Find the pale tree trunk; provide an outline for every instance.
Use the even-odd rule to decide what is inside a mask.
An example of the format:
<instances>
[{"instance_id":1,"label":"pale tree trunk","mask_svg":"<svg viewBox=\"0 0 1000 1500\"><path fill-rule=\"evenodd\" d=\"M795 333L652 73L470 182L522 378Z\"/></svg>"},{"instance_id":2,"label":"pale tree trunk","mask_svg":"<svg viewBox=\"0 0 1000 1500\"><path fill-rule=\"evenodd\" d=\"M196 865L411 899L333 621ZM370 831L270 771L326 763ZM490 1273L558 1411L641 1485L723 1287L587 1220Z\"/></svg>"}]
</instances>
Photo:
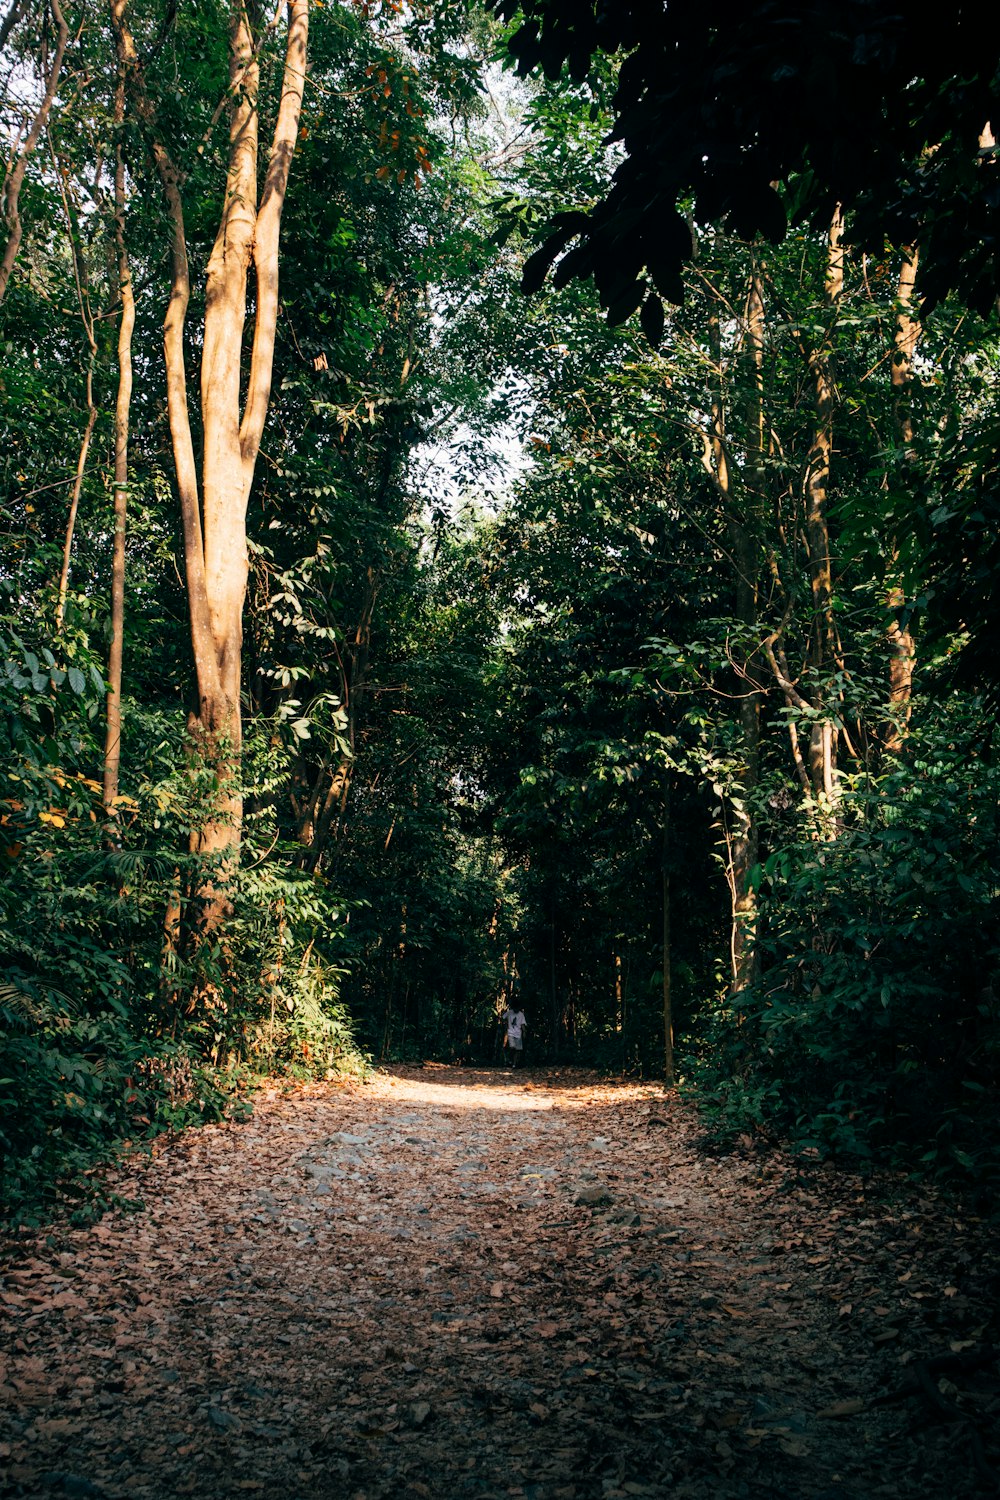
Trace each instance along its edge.
<instances>
[{"instance_id":1,"label":"pale tree trunk","mask_svg":"<svg viewBox=\"0 0 1000 1500\"><path fill-rule=\"evenodd\" d=\"M93 394L93 375L97 354L93 315L90 307L88 269L80 248L78 228L71 209L65 171L53 146L52 154L54 166L59 179L80 315L88 347L85 392L88 416L80 444L65 532L56 606L56 629L61 632L65 622L74 535L89 451L98 413Z\"/></svg>"},{"instance_id":2,"label":"pale tree trunk","mask_svg":"<svg viewBox=\"0 0 1000 1500\"><path fill-rule=\"evenodd\" d=\"M164 328L168 410L184 533L185 560L197 698L190 726L201 757L216 773L218 788L209 818L193 842L195 851L218 856L221 875L202 890L202 926L215 929L226 915L225 879L238 860L242 822L242 796L240 791L242 620L247 578L246 510L270 398L277 314L280 222L299 125L307 59L308 0L287 0L287 29L281 98L259 205L257 173L259 136L257 47L246 12L237 1L231 12L229 157L223 209L207 272L201 388L204 453L200 486L188 414L184 331L190 288L180 175L159 134L125 13L125 0L112 0L112 18L125 50L129 81L139 114L150 135L150 145L168 209L172 234L172 287ZM245 402L241 413L242 352L250 265L254 265L256 314Z\"/></svg>"},{"instance_id":3,"label":"pale tree trunk","mask_svg":"<svg viewBox=\"0 0 1000 1500\"><path fill-rule=\"evenodd\" d=\"M748 642L741 647L737 667L740 679L738 706L743 762L739 785L740 807L735 809L732 849L732 991L741 992L753 981L756 899L750 876L758 860L758 830L751 803L759 779L761 694L756 665L749 648L749 637L758 624L758 556L756 516L761 512L767 489L766 444L763 375L764 349L764 312L762 278L755 262L747 297L744 334L746 398L746 481L742 514L733 517L730 530L736 568L736 615Z\"/></svg>"},{"instance_id":4,"label":"pale tree trunk","mask_svg":"<svg viewBox=\"0 0 1000 1500\"><path fill-rule=\"evenodd\" d=\"M27 134L8 172L4 188L3 212L7 230L7 237L0 263L0 303L5 295L23 236L23 227L19 207L20 193L29 160L46 125L56 93L69 36L68 27L58 0L48 0L56 32L56 43L45 83L43 100L31 123ZM4 22L4 38L19 17L20 11L12 8Z\"/></svg>"},{"instance_id":5,"label":"pale tree trunk","mask_svg":"<svg viewBox=\"0 0 1000 1500\"><path fill-rule=\"evenodd\" d=\"M247 290L257 216L258 107L259 70L246 11L236 5L230 41L230 148L224 207L207 270L204 339L201 369L201 406L204 440L201 497L203 536L199 564L204 570L208 618L192 616L192 632L202 633L198 657L212 658L213 670L206 679L197 668L198 707L190 722L205 760L217 767L220 788L211 817L202 829L196 847L207 854L237 849L241 837L242 801L239 781L242 744L241 690L242 616L248 570L245 517L254 464L245 462L240 438L241 382Z\"/></svg>"},{"instance_id":6,"label":"pale tree trunk","mask_svg":"<svg viewBox=\"0 0 1000 1500\"><path fill-rule=\"evenodd\" d=\"M907 405L906 397L912 380L912 365L921 331L919 311L915 303L915 285L918 266L918 251L916 246L904 246L896 299L896 327L894 337L894 351L891 366L891 386L895 400L895 412L898 435L908 457L913 438L912 416Z\"/></svg>"},{"instance_id":7,"label":"pale tree trunk","mask_svg":"<svg viewBox=\"0 0 1000 1500\"><path fill-rule=\"evenodd\" d=\"M56 626L58 631L62 630L65 620L75 527L90 446L97 416L97 409L93 397L93 369L97 346L92 342L85 379L85 388L88 416L78 453L78 457L65 532L56 609Z\"/></svg>"},{"instance_id":8,"label":"pale tree trunk","mask_svg":"<svg viewBox=\"0 0 1000 1500\"><path fill-rule=\"evenodd\" d=\"M118 795L121 754L121 698L124 628L125 567L128 490L128 451L132 382L132 338L135 320L135 303L125 233L125 166L123 144L126 96L126 60L120 41L118 45L118 72L114 110L116 145L113 207L118 286L121 308L117 348L119 369L114 432L114 534L111 601L111 641L109 653L105 748L103 774L103 804L108 813L113 813Z\"/></svg>"},{"instance_id":9,"label":"pale tree trunk","mask_svg":"<svg viewBox=\"0 0 1000 1500\"><path fill-rule=\"evenodd\" d=\"M159 982L161 998L165 1013L173 1012L172 1018L175 1025L179 1018L178 1003L178 960L181 944L181 928L183 913L181 878L180 871L175 868L168 892L164 913Z\"/></svg>"},{"instance_id":10,"label":"pale tree trunk","mask_svg":"<svg viewBox=\"0 0 1000 1500\"><path fill-rule=\"evenodd\" d=\"M823 699L829 694L821 679L838 663L839 649L832 606L833 590L828 510L833 442L833 419L835 400L832 339L844 284L843 218L839 204L833 214L829 231L824 300L830 319L830 333L809 357L814 383L816 426L807 464L805 484L805 528L811 576L812 616L810 663L817 677L816 706L821 712L810 733L808 764L813 793L821 812L821 822L829 835L832 831L830 815L837 801L837 729Z\"/></svg>"},{"instance_id":11,"label":"pale tree trunk","mask_svg":"<svg viewBox=\"0 0 1000 1500\"><path fill-rule=\"evenodd\" d=\"M750 878L757 860L758 836L750 802L759 777L760 687L749 642L758 620L757 517L766 488L764 407L763 394L764 307L761 277L755 264L748 289L742 340L746 384L742 415L745 425L746 462L742 481L736 480L727 454L721 329L718 314L709 315L709 339L718 388L711 407L711 434L703 442L703 465L723 503L730 543L735 581L734 615L741 629L741 640L730 653L736 675L742 759L731 809L732 829L726 828L726 875L730 896L730 989L733 994L747 987L752 978L756 902Z\"/></svg>"},{"instance_id":12,"label":"pale tree trunk","mask_svg":"<svg viewBox=\"0 0 1000 1500\"><path fill-rule=\"evenodd\" d=\"M903 257L897 290L896 325L891 373L897 433L907 463L912 458L913 424L907 396L912 380L912 363L921 330L919 312L915 302L915 283L918 264L918 252L915 246L903 247ZM910 719L913 672L915 663L915 643L911 632L901 618L906 599L902 586L895 582L888 588L887 605L897 613L886 630L890 646L890 724L884 748L891 753L898 753L902 746Z\"/></svg>"},{"instance_id":13,"label":"pale tree trunk","mask_svg":"<svg viewBox=\"0 0 1000 1500\"><path fill-rule=\"evenodd\" d=\"M225 206L208 268L201 392L204 444L202 503L203 549L199 563L205 579L207 618L192 615L192 634L203 635L196 656L198 684L197 734L203 738L206 754L222 771L217 805L199 840L200 851L239 854L243 802L238 782L242 739L241 704L242 614L247 582L246 510L270 398L277 314L280 221L299 124L307 58L308 0L288 0L288 25L282 93L260 204L257 208L258 66L244 10L234 12L230 52L230 76L234 99L230 123L230 154ZM242 351L250 261L255 269L256 314L245 408L240 414ZM222 914L217 900L207 914L210 924ZM203 675L199 663L212 657L212 670Z\"/></svg>"}]
</instances>

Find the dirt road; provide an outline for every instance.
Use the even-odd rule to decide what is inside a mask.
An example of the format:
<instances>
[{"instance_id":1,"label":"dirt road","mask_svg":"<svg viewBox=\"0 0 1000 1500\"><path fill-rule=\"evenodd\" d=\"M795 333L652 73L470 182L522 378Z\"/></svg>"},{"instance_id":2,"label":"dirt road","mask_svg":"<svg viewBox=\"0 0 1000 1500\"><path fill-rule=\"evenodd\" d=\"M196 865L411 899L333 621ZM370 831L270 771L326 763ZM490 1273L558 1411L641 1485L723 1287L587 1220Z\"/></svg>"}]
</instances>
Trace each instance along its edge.
<instances>
[{"instance_id":1,"label":"dirt road","mask_svg":"<svg viewBox=\"0 0 1000 1500\"><path fill-rule=\"evenodd\" d=\"M4 1270L0 1300L0 1492L6 1495L282 1497L604 1500L646 1495L691 1500L856 1500L964 1496L988 1491L997 1370L965 1368L992 1336L991 1268L979 1225L956 1220L926 1197L874 1207L854 1180L822 1171L806 1183L780 1158L706 1157L692 1113L652 1087L608 1084L582 1074L520 1076L429 1067L378 1075L373 1083L264 1097L249 1124L194 1131L120 1174L118 1191L143 1200L144 1209L20 1244ZM926 1371L942 1402L965 1414L945 1423L926 1390ZM899 1401L859 1412L862 1401L896 1388Z\"/></svg>"}]
</instances>

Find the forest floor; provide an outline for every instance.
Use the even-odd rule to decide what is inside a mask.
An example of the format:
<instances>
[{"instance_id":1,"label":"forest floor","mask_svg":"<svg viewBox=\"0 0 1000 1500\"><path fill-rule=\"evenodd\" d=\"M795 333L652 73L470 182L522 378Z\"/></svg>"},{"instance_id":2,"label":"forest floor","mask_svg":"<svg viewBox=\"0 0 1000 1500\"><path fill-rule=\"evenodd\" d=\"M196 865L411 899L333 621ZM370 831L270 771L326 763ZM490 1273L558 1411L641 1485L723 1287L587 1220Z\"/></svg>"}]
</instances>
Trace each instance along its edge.
<instances>
[{"instance_id":1,"label":"forest floor","mask_svg":"<svg viewBox=\"0 0 1000 1500\"><path fill-rule=\"evenodd\" d=\"M515 1497L519 1500L613 1500L626 1496L668 1496L678 1500L946 1500L992 1492L1000 1392L995 1358L997 1253L985 1226L929 1192L882 1184L879 1193L831 1169L805 1176L781 1155L706 1156L695 1112L655 1087L612 1083L584 1073L474 1071L430 1066L379 1073L372 1082L264 1094L250 1123L192 1130L117 1170L112 1188L144 1205L83 1228L63 1227L8 1243L0 1277L0 1494L9 1496L216 1497L252 1494L284 1500Z\"/></svg>"}]
</instances>

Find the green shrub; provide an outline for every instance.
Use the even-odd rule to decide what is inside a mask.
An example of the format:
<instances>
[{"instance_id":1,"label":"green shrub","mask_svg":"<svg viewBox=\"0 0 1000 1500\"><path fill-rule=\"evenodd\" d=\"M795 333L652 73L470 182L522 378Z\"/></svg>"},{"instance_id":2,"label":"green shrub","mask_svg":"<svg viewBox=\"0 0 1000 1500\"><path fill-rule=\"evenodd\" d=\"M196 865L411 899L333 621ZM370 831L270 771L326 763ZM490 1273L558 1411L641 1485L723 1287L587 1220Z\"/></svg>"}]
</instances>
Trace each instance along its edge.
<instances>
[{"instance_id":1,"label":"green shrub","mask_svg":"<svg viewBox=\"0 0 1000 1500\"><path fill-rule=\"evenodd\" d=\"M903 756L887 765L878 781L860 778L846 786L836 837L826 841L804 838L787 842L769 856L762 868L754 986L715 1008L699 1075L722 1126L768 1128L822 1153L860 1158L890 1153L943 1172L983 1167L982 1136L995 1141L1000 1108L1000 1006L993 982L1000 967L997 807L1000 773L978 755L980 729L974 706L955 704L945 721L913 733ZM1000 1148L991 1147L994 1171L1000 1169Z\"/></svg>"}]
</instances>

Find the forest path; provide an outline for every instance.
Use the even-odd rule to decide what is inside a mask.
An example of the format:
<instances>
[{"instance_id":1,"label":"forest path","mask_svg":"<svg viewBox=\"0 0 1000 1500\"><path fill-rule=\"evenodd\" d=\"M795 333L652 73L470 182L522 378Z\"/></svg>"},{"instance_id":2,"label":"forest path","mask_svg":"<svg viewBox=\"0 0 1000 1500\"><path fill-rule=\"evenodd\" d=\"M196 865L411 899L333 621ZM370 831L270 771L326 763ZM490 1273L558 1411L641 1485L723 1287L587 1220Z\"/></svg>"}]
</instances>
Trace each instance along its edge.
<instances>
[{"instance_id":1,"label":"forest path","mask_svg":"<svg viewBox=\"0 0 1000 1500\"><path fill-rule=\"evenodd\" d=\"M510 1075L430 1067L379 1073L371 1085L323 1086L262 1098L250 1123L192 1131L118 1175L117 1191L144 1199L145 1209L21 1245L0 1286L0 1494L124 1497L283 1497L605 1500L643 1495L695 1500L850 1500L975 1494L979 1478L965 1427L913 1431L915 1400L835 1420L822 1409L903 1382L906 1362L973 1344L989 1316L975 1228L956 1226L927 1198L893 1208L866 1203L856 1182L829 1173L804 1186L779 1157L710 1159L699 1152L693 1113L654 1087L611 1083L578 1073Z\"/></svg>"}]
</instances>

